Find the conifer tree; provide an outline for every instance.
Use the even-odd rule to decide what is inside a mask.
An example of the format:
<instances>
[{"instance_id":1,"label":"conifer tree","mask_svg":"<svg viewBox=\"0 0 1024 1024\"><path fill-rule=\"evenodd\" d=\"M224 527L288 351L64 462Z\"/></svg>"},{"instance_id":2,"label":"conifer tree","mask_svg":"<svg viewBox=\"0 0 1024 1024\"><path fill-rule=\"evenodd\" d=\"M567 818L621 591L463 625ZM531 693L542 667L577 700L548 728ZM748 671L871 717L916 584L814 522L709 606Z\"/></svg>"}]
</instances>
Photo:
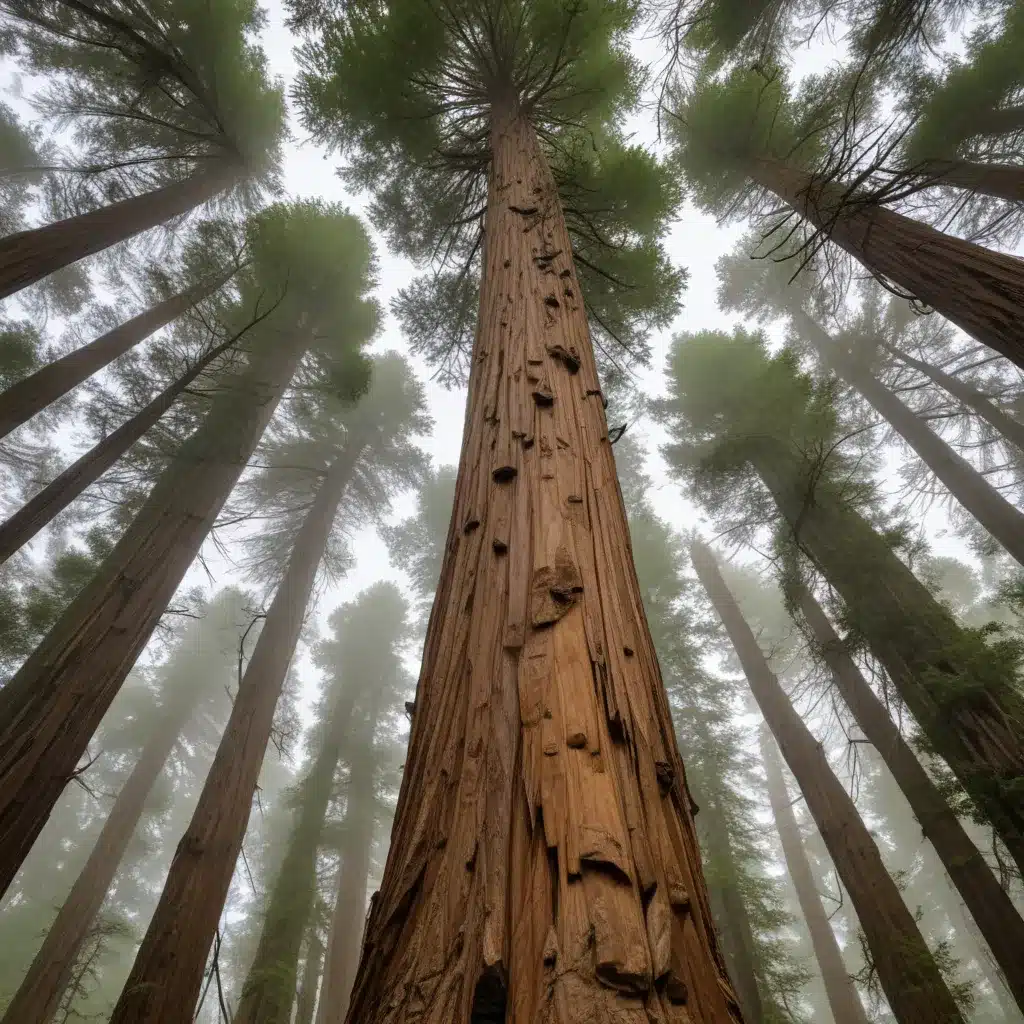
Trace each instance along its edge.
<instances>
[{"instance_id":1,"label":"conifer tree","mask_svg":"<svg viewBox=\"0 0 1024 1024\"><path fill-rule=\"evenodd\" d=\"M371 282L372 256L363 228L352 215L311 203L272 207L253 223L250 242L254 261L240 300L245 311L257 307L261 293L272 304L285 294L274 313L248 338L246 366L228 377L205 418L167 466L118 544L0 695L0 854L0 887L5 890L74 769L98 723L155 626L210 529L307 351L315 362L320 347L334 353L335 385L342 393L359 391L367 376L360 348L376 330L377 308L362 297ZM345 324L340 335L324 330L324 324Z\"/></svg>"},{"instance_id":2,"label":"conifer tree","mask_svg":"<svg viewBox=\"0 0 1024 1024\"><path fill-rule=\"evenodd\" d=\"M0 238L0 299L77 260L171 220L216 197L232 194L245 203L276 187L278 148L284 131L281 89L268 80L265 56L251 38L263 17L251 0L226 0L215 7L189 0L112 0L103 3L60 0L4 0L0 8L9 20L2 40L24 69L44 76L50 86L40 102L46 115L73 123L81 150L78 158L86 171L75 204L87 208L62 220Z\"/></svg>"},{"instance_id":3,"label":"conifer tree","mask_svg":"<svg viewBox=\"0 0 1024 1024\"><path fill-rule=\"evenodd\" d=\"M848 625L865 639L914 717L932 751L943 757L1019 865L1024 862L1024 832L1018 793L1024 773L1021 723L1024 712L1016 679L1019 649L1011 637L992 639L988 629L964 628L897 556L887 536L875 530L864 512L871 513L872 492L855 474L843 454L829 386L817 387L797 370L791 352L768 357L761 338L738 331L730 336L714 332L677 340L670 361L670 396L661 408L677 441L666 452L676 469L699 478L702 501L722 514L730 505L743 516L785 523L787 533L842 596Z\"/></svg>"},{"instance_id":4,"label":"conifer tree","mask_svg":"<svg viewBox=\"0 0 1024 1024\"><path fill-rule=\"evenodd\" d=\"M637 98L638 70L624 47L637 10L626 4L501 3L438 5L410 0L384 10L322 9L302 58L306 70L298 89L308 125L347 156L349 181L372 192L374 218L395 250L434 267L436 279L406 293L399 307L414 341L453 372L469 365L469 399L455 504L416 698L409 752L384 879L370 915L348 1018L353 1021L574 1019L583 1013L683 1020L689 1003L708 1021L735 1020L739 1012L716 942L699 863L684 774L635 579L588 322L598 345L642 345L645 332L674 313L680 275L668 268L658 241L677 196L662 168L642 150L624 143L615 126ZM466 343L477 291L480 309L472 351Z\"/></svg>"}]
</instances>

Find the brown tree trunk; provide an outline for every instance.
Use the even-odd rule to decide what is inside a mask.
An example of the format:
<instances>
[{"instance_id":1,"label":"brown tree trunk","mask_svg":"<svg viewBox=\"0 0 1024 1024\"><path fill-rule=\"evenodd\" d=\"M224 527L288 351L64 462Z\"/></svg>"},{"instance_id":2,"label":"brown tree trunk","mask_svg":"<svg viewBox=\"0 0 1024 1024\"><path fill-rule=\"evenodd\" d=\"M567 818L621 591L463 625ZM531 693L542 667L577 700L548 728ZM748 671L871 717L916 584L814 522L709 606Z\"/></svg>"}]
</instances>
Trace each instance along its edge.
<instances>
[{"instance_id":1,"label":"brown tree trunk","mask_svg":"<svg viewBox=\"0 0 1024 1024\"><path fill-rule=\"evenodd\" d=\"M425 648L406 765L383 883L371 910L347 1020L353 1024L469 1023L558 1024L590 1020L718 1024L740 1018L713 930L682 764L639 593L584 308L556 187L530 123L506 104L493 112L491 164L479 325L472 358L465 432L453 516Z\"/></svg>"},{"instance_id":2,"label":"brown tree trunk","mask_svg":"<svg viewBox=\"0 0 1024 1024\"><path fill-rule=\"evenodd\" d=\"M301 629L319 565L340 504L364 446L352 442L335 458L298 533L287 567L242 680L229 719L191 821L176 850L162 894L111 1019L111 1024L191 1021L201 987L203 971L216 930L247 825L260 768L270 737L275 709Z\"/></svg>"},{"instance_id":3,"label":"brown tree trunk","mask_svg":"<svg viewBox=\"0 0 1024 1024\"><path fill-rule=\"evenodd\" d=\"M1024 922L947 802L920 763L885 708L861 674L821 607L803 586L798 595L800 609L833 675L835 684L868 741L877 749L906 797L925 837L929 839L996 959L1018 1004L1024 1008Z\"/></svg>"},{"instance_id":4,"label":"brown tree trunk","mask_svg":"<svg viewBox=\"0 0 1024 1024\"><path fill-rule=\"evenodd\" d=\"M809 935L835 1024L867 1024L867 1016L853 982L846 968L839 945L822 905L778 757L775 743L766 727L760 729L760 747L765 768L770 801L786 864Z\"/></svg>"},{"instance_id":5,"label":"brown tree trunk","mask_svg":"<svg viewBox=\"0 0 1024 1024\"><path fill-rule=\"evenodd\" d=\"M201 359L186 373L157 396L144 408L97 444L35 495L0 527L0 565L32 539L138 441L163 415L196 378L220 355L235 342L231 339L216 347Z\"/></svg>"},{"instance_id":6,"label":"brown tree trunk","mask_svg":"<svg viewBox=\"0 0 1024 1024\"><path fill-rule=\"evenodd\" d=\"M1001 662L980 662L967 646L966 635L949 612L924 586L861 515L846 505L827 482L812 483L819 470L775 441L764 441L753 448L751 462L792 530L795 540L839 593L857 630L864 636L936 753L944 759L1004 842L1017 864L1024 869L1024 811L1017 796L1024 774L1024 739L1015 723L1024 720L1024 705L1009 669L1008 679L998 674Z\"/></svg>"},{"instance_id":7,"label":"brown tree trunk","mask_svg":"<svg viewBox=\"0 0 1024 1024\"><path fill-rule=\"evenodd\" d=\"M85 751L92 735L167 606L264 431L305 350L304 344L277 338L254 355L247 370L226 383L201 427L191 436L151 492L144 506L104 564L13 678L0 691L0 894L6 890Z\"/></svg>"},{"instance_id":8,"label":"brown tree trunk","mask_svg":"<svg viewBox=\"0 0 1024 1024\"><path fill-rule=\"evenodd\" d=\"M861 924L881 985L899 1024L963 1024L963 1018L897 886L884 867L879 851L848 793L832 771L823 750L798 715L772 671L723 579L711 550L695 541L690 548L695 570L729 636L755 698L801 790ZM838 1021L864 1021L864 1014L848 1017L855 1009L849 1001L834 1012Z\"/></svg>"},{"instance_id":9,"label":"brown tree trunk","mask_svg":"<svg viewBox=\"0 0 1024 1024\"><path fill-rule=\"evenodd\" d=\"M289 1024L295 993L302 936L307 927L315 905L317 886L316 864L325 817L332 797L337 766L350 731L357 686L349 685L336 701L316 760L302 787L301 803L296 811L297 817L267 908L256 953L246 977L238 1009L234 1019L235 1024Z\"/></svg>"},{"instance_id":10,"label":"brown tree trunk","mask_svg":"<svg viewBox=\"0 0 1024 1024\"><path fill-rule=\"evenodd\" d=\"M1024 105L993 108L983 112L978 112L975 122L976 135L1002 136L1024 130Z\"/></svg>"},{"instance_id":11,"label":"brown tree trunk","mask_svg":"<svg viewBox=\"0 0 1024 1024\"><path fill-rule=\"evenodd\" d=\"M294 1024L313 1024L317 998L317 991L321 978L325 950L317 928L314 924L309 930L305 959L301 981L296 1000L296 1008Z\"/></svg>"},{"instance_id":12,"label":"brown tree trunk","mask_svg":"<svg viewBox=\"0 0 1024 1024\"><path fill-rule=\"evenodd\" d=\"M898 361L917 370L951 395L989 424L1008 441L1024 452L1024 425L1002 410L992 400L969 383L926 362L908 355L894 346L883 343L884 348Z\"/></svg>"},{"instance_id":13,"label":"brown tree trunk","mask_svg":"<svg viewBox=\"0 0 1024 1024\"><path fill-rule=\"evenodd\" d=\"M928 159L907 169L909 173L925 178L923 184L947 186L1013 203L1024 202L1024 166L977 162L959 159Z\"/></svg>"},{"instance_id":14,"label":"brown tree trunk","mask_svg":"<svg viewBox=\"0 0 1024 1024\"><path fill-rule=\"evenodd\" d=\"M875 204L859 203L839 184L817 181L810 172L774 160L760 159L751 164L751 179L783 200L871 271L897 285L937 311L972 336L1024 368L1024 331L1020 330L1024 307L1024 260L967 242Z\"/></svg>"},{"instance_id":15,"label":"brown tree trunk","mask_svg":"<svg viewBox=\"0 0 1024 1024\"><path fill-rule=\"evenodd\" d=\"M800 309L794 309L791 314L799 330L813 345L823 363L857 391L902 438L953 496L1018 562L1024 565L1024 515L1001 495L974 467L956 452L860 362L832 339L813 319Z\"/></svg>"},{"instance_id":16,"label":"brown tree trunk","mask_svg":"<svg viewBox=\"0 0 1024 1024\"><path fill-rule=\"evenodd\" d=\"M342 849L335 901L333 909L316 1024L344 1024L359 957L359 950L362 939L362 923L366 918L366 893L369 875L371 850L376 822L375 772L371 746L366 744L351 761L344 826L344 844Z\"/></svg>"},{"instance_id":17,"label":"brown tree trunk","mask_svg":"<svg viewBox=\"0 0 1024 1024\"><path fill-rule=\"evenodd\" d=\"M184 180L63 220L0 238L0 300L68 265L188 212L230 188L238 179L238 170L225 161L217 161L210 167L197 171Z\"/></svg>"},{"instance_id":18,"label":"brown tree trunk","mask_svg":"<svg viewBox=\"0 0 1024 1024\"><path fill-rule=\"evenodd\" d=\"M131 773L118 794L94 847L50 928L39 951L6 1010L2 1024L47 1024L52 1019L67 985L78 954L94 923L135 831L149 796L194 704L187 703L149 739Z\"/></svg>"},{"instance_id":19,"label":"brown tree trunk","mask_svg":"<svg viewBox=\"0 0 1024 1024\"><path fill-rule=\"evenodd\" d=\"M115 360L221 288L232 277L232 270L211 281L203 282L165 300L64 357L48 364L0 394L0 439Z\"/></svg>"}]
</instances>

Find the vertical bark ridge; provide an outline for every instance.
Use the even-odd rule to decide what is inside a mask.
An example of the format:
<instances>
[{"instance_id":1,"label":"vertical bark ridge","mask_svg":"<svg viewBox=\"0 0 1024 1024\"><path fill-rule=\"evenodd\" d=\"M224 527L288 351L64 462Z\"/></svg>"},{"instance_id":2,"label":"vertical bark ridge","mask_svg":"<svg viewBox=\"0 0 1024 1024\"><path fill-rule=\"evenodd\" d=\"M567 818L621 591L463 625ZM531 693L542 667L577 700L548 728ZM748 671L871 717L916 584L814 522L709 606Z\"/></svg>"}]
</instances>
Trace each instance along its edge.
<instances>
[{"instance_id":1,"label":"vertical bark ridge","mask_svg":"<svg viewBox=\"0 0 1024 1024\"><path fill-rule=\"evenodd\" d=\"M832 771L825 754L792 705L764 657L751 630L723 579L711 550L695 541L690 548L695 570L729 636L755 698L797 782L860 921L882 988L899 1024L964 1024L963 1018L914 919L882 861L880 853L848 793ZM851 1001L846 1001L843 1020L858 1021Z\"/></svg>"},{"instance_id":2,"label":"vertical bark ridge","mask_svg":"<svg viewBox=\"0 0 1024 1024\"><path fill-rule=\"evenodd\" d=\"M882 757L908 801L924 836L928 837L995 958L1018 1005L1024 1008L1024 921L948 803L917 758L879 698L874 694L818 603L806 588L801 587L797 596L800 609L833 674L835 684L865 736Z\"/></svg>"},{"instance_id":3,"label":"vertical bark ridge","mask_svg":"<svg viewBox=\"0 0 1024 1024\"><path fill-rule=\"evenodd\" d=\"M556 187L528 120L509 111L495 110L480 315L472 361L465 437L444 563L428 630L410 745L385 875L371 909L348 1017L350 1024L468 1024L482 977L491 993L504 989L508 1023L726 1024L741 1017L713 931L694 832L690 800L655 655L644 619L586 318Z\"/></svg>"},{"instance_id":4,"label":"vertical bark ridge","mask_svg":"<svg viewBox=\"0 0 1024 1024\"><path fill-rule=\"evenodd\" d=\"M261 763L270 738L275 708L294 652L319 566L338 508L364 446L353 441L339 453L320 486L295 541L284 576L275 593L262 630L238 690L230 716L192 818L176 850L161 896L113 1014L110 1024L161 1024L192 1019L201 986L202 976L245 833Z\"/></svg>"}]
</instances>

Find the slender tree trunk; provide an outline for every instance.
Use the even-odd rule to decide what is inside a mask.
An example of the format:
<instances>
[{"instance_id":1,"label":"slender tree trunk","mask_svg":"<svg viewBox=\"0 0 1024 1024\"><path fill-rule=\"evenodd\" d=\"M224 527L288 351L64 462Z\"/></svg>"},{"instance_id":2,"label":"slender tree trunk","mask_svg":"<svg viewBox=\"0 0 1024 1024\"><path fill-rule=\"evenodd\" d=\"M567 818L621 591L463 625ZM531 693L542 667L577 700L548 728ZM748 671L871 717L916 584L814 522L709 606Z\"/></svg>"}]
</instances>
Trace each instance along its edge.
<instances>
[{"instance_id":1,"label":"slender tree trunk","mask_svg":"<svg viewBox=\"0 0 1024 1024\"><path fill-rule=\"evenodd\" d=\"M978 135L1000 136L1010 134L1024 130L1024 105L992 108L986 111L978 111L974 126Z\"/></svg>"},{"instance_id":2,"label":"slender tree trunk","mask_svg":"<svg viewBox=\"0 0 1024 1024\"><path fill-rule=\"evenodd\" d=\"M1018 795L1024 780L1024 736L1016 724L1024 720L1024 704L1011 670L959 625L951 614L904 565L881 536L824 481L814 483L819 469L772 440L753 447L750 461L772 495L799 544L842 597L853 625L867 640L936 753L944 758L982 813L989 819L1018 865L1024 869L1024 812Z\"/></svg>"},{"instance_id":3,"label":"slender tree trunk","mask_svg":"<svg viewBox=\"0 0 1024 1024\"><path fill-rule=\"evenodd\" d=\"M316 761L304 782L298 816L269 901L256 954L247 974L234 1024L289 1024L295 992L301 943L315 905L317 885L316 863L324 821L333 791L337 766L350 732L356 687L349 684L335 702Z\"/></svg>"},{"instance_id":4,"label":"slender tree trunk","mask_svg":"<svg viewBox=\"0 0 1024 1024\"><path fill-rule=\"evenodd\" d=\"M297 536L284 577L275 594L262 631L244 675L216 755L189 826L176 851L161 897L111 1019L111 1024L191 1021L200 991L204 967L215 934L245 832L262 760L270 738L274 712L303 622L316 575L339 505L365 446L352 442L337 456L323 482Z\"/></svg>"},{"instance_id":5,"label":"slender tree trunk","mask_svg":"<svg viewBox=\"0 0 1024 1024\"><path fill-rule=\"evenodd\" d=\"M929 159L906 169L916 176L922 176L926 184L952 187L972 193L1016 203L1024 202L1024 166L977 162L955 159Z\"/></svg>"},{"instance_id":6,"label":"slender tree trunk","mask_svg":"<svg viewBox=\"0 0 1024 1024\"><path fill-rule=\"evenodd\" d=\"M894 346L883 343L884 347L892 356L905 365L914 368L950 394L988 423L1008 441L1024 452L1024 425L998 407L994 401L966 381L905 353Z\"/></svg>"},{"instance_id":7,"label":"slender tree trunk","mask_svg":"<svg viewBox=\"0 0 1024 1024\"><path fill-rule=\"evenodd\" d=\"M427 636L406 765L384 878L370 913L348 1017L350 1024L408 1024L419 1021L569 1024L584 1019L642 1020L643 1010L671 1024L697 1017L704 1024L738 1020L739 1012L712 926L683 768L637 584L585 312L555 184L530 123L506 103L493 111L491 164L479 325L472 360L463 448L445 557Z\"/></svg>"},{"instance_id":8,"label":"slender tree trunk","mask_svg":"<svg viewBox=\"0 0 1024 1024\"><path fill-rule=\"evenodd\" d=\"M219 161L181 181L77 216L0 238L0 300L66 266L186 213L230 188L239 179L238 171L227 162Z\"/></svg>"},{"instance_id":9,"label":"slender tree trunk","mask_svg":"<svg viewBox=\"0 0 1024 1024\"><path fill-rule=\"evenodd\" d=\"M257 444L305 350L305 344L276 337L254 354L247 370L228 382L204 421L162 475L139 514L103 565L12 679L0 691L0 894L5 891L83 755L95 730L167 606Z\"/></svg>"},{"instance_id":10,"label":"slender tree trunk","mask_svg":"<svg viewBox=\"0 0 1024 1024\"><path fill-rule=\"evenodd\" d=\"M232 277L232 271L170 297L64 357L48 364L0 394L0 439L162 328L220 289Z\"/></svg>"},{"instance_id":11,"label":"slender tree trunk","mask_svg":"<svg viewBox=\"0 0 1024 1024\"><path fill-rule=\"evenodd\" d=\"M867 1015L843 960L841 951L821 901L786 784L774 741L766 727L760 729L760 743L771 807L782 846L787 868L805 921L835 1024L867 1024Z\"/></svg>"},{"instance_id":12,"label":"slender tree trunk","mask_svg":"<svg viewBox=\"0 0 1024 1024\"><path fill-rule=\"evenodd\" d=\"M375 768L371 743L365 743L357 756L351 759L344 828L344 838L335 901L333 909L316 1024L344 1024L358 961L364 921L366 917L366 899L372 846L376 821ZM366 735L372 742L372 732L376 725L375 719L366 730Z\"/></svg>"},{"instance_id":13,"label":"slender tree trunk","mask_svg":"<svg viewBox=\"0 0 1024 1024\"><path fill-rule=\"evenodd\" d=\"M887 873L878 850L848 793L831 769L823 751L793 707L770 668L740 610L722 578L712 552L697 541L690 548L696 572L730 638L756 700L802 792L844 886L850 896L867 941L882 988L899 1024L962 1024L963 1019L928 948L893 879ZM849 1000L832 1008L838 1024L851 1020L862 1024L865 1015L849 1016L856 1009Z\"/></svg>"},{"instance_id":14,"label":"slender tree trunk","mask_svg":"<svg viewBox=\"0 0 1024 1024\"><path fill-rule=\"evenodd\" d=\"M842 185L817 181L810 172L772 160L759 159L751 166L751 179L783 200L873 273L891 281L1018 366L1024 367L1024 334L1020 326L1024 308L1024 260L967 242L880 206L849 200Z\"/></svg>"},{"instance_id":15,"label":"slender tree trunk","mask_svg":"<svg viewBox=\"0 0 1024 1024\"><path fill-rule=\"evenodd\" d=\"M957 453L858 360L834 341L813 319L800 309L794 309L791 314L800 331L813 345L822 361L860 394L904 440L953 496L1018 562L1024 565L1024 515L1001 495L971 464Z\"/></svg>"},{"instance_id":16,"label":"slender tree trunk","mask_svg":"<svg viewBox=\"0 0 1024 1024\"><path fill-rule=\"evenodd\" d=\"M186 373L153 399L148 405L97 444L34 496L17 512L0 526L0 565L32 539L135 444L150 428L154 426L175 401L209 365L235 342L231 339L211 350Z\"/></svg>"},{"instance_id":17,"label":"slender tree trunk","mask_svg":"<svg viewBox=\"0 0 1024 1024\"><path fill-rule=\"evenodd\" d=\"M800 609L833 675L835 684L868 741L877 749L906 797L925 837L931 841L949 876L985 938L1019 1005L1024 1006L1024 922L954 813L847 652L821 607L803 586L797 595Z\"/></svg>"},{"instance_id":18,"label":"slender tree trunk","mask_svg":"<svg viewBox=\"0 0 1024 1024\"><path fill-rule=\"evenodd\" d=\"M325 949L320 937L318 929L314 923L309 929L305 959L302 977L296 1000L296 1008L294 1024L314 1024L314 1016L316 1008L318 986L321 980Z\"/></svg>"},{"instance_id":19,"label":"slender tree trunk","mask_svg":"<svg viewBox=\"0 0 1024 1024\"><path fill-rule=\"evenodd\" d=\"M7 1008L1 1024L47 1024L52 1018L70 979L76 958L94 923L135 831L147 800L194 706L195 700L183 703L145 745L131 773L119 792L93 849L56 917L20 986Z\"/></svg>"}]
</instances>

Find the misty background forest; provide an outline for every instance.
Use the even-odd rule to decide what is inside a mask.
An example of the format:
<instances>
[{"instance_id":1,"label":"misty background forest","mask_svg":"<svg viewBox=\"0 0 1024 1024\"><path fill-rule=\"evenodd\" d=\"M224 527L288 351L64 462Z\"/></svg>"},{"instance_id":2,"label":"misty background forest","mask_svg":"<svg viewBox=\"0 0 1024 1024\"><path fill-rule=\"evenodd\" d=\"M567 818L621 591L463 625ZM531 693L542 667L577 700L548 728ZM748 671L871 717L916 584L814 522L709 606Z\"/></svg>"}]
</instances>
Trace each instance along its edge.
<instances>
[{"instance_id":1,"label":"misty background forest","mask_svg":"<svg viewBox=\"0 0 1024 1024\"><path fill-rule=\"evenodd\" d=\"M59 0L0 0L0 1024L184 1022L251 1024L827 1024L1024 1023L1024 4L1018 0Z\"/></svg>"}]
</instances>

